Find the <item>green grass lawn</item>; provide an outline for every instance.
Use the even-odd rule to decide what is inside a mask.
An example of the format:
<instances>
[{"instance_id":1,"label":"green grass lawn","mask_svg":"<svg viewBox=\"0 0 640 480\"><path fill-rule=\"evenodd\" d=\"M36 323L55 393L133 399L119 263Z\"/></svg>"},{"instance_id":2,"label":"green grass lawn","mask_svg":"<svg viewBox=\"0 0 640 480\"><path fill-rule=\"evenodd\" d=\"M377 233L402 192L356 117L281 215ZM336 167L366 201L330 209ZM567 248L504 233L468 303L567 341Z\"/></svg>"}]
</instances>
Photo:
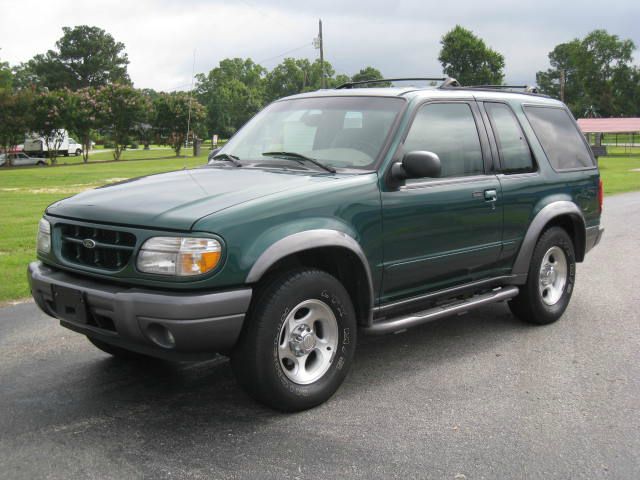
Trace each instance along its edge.
<instances>
[{"instance_id":1,"label":"green grass lawn","mask_svg":"<svg viewBox=\"0 0 640 480\"><path fill-rule=\"evenodd\" d=\"M598 162L603 183L604 189L606 195L640 190L640 151L636 148L634 154L630 155L626 153L624 147L609 147L608 152L610 156L600 158Z\"/></svg>"},{"instance_id":2,"label":"green grass lawn","mask_svg":"<svg viewBox=\"0 0 640 480\"><path fill-rule=\"evenodd\" d=\"M209 150L204 148L200 157L176 158L171 150L128 150L123 155L124 160L117 162L111 161L110 151L95 153L91 160L103 160L101 162L52 167L40 167L5 169L0 168L0 261L0 302L27 297L29 293L26 278L26 264L35 258L35 238L38 221L46 207L55 201L96 186L129 178L204 164ZM640 189L640 171L631 171L640 168L640 152L632 156L624 155L624 150L610 148L611 156L601 158L599 162L606 195Z\"/></svg>"},{"instance_id":3,"label":"green grass lawn","mask_svg":"<svg viewBox=\"0 0 640 480\"><path fill-rule=\"evenodd\" d=\"M26 264L35 258L34 244L38 220L47 206L55 201L97 186L129 178L204 164L209 150L205 148L199 157L176 158L172 151L137 151L133 150L126 152L133 154L131 158L149 158L159 152L170 157L156 160L122 161L51 167L38 167L7 169L0 168L0 259L0 302L27 297L29 293L26 281ZM105 152L101 155L110 155Z\"/></svg>"}]
</instances>

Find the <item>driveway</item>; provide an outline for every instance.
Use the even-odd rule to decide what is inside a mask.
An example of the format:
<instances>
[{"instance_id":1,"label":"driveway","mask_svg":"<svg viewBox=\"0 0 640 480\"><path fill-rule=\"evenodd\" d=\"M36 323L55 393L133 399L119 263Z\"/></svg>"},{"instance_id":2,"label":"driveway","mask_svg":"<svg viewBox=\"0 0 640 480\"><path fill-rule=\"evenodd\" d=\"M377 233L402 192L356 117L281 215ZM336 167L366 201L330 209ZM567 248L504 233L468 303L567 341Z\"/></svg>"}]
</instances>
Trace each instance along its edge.
<instances>
[{"instance_id":1,"label":"driveway","mask_svg":"<svg viewBox=\"0 0 640 480\"><path fill-rule=\"evenodd\" d=\"M519 323L501 303L462 316L441 320L394 336L361 338L353 370L344 385L326 405L293 416L277 413L257 405L237 387L225 358L202 363L173 364L157 361L134 364L122 363L96 350L81 336L60 327L29 303L0 309L0 478L14 479L235 478L315 478L554 479L631 479L640 477L640 273L640 193L608 197L605 203L605 235L600 246L578 267L577 284L569 309L559 322L542 328Z\"/></svg>"}]
</instances>

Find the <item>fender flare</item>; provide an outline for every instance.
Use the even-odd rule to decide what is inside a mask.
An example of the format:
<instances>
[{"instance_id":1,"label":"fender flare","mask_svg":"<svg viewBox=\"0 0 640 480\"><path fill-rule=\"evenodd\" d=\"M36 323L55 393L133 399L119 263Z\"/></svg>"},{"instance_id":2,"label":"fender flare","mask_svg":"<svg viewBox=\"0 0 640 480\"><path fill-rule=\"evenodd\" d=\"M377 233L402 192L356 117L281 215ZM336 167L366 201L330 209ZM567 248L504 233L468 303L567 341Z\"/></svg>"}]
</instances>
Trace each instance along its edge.
<instances>
[{"instance_id":1,"label":"fender flare","mask_svg":"<svg viewBox=\"0 0 640 480\"><path fill-rule=\"evenodd\" d=\"M565 215L570 216L579 235L581 230L584 239L586 232L586 226L584 218L580 209L574 202L564 201L555 201L547 205L538 212L532 221L522 242L520 249L513 266L512 273L525 279L528 273L531 258L538 239L540 235L548 223L555 218ZM576 251L576 256L579 260L584 256L581 252Z\"/></svg>"},{"instance_id":2,"label":"fender flare","mask_svg":"<svg viewBox=\"0 0 640 480\"><path fill-rule=\"evenodd\" d=\"M366 276L369 295L369 309L373 308L374 293L372 276L367 258L359 243L352 237L341 231L326 229L315 229L296 233L285 237L270 245L257 259L250 270L246 278L246 284L256 283L270 267L280 260L292 254L310 249L326 247L340 247L348 250L357 256L363 267Z\"/></svg>"}]
</instances>

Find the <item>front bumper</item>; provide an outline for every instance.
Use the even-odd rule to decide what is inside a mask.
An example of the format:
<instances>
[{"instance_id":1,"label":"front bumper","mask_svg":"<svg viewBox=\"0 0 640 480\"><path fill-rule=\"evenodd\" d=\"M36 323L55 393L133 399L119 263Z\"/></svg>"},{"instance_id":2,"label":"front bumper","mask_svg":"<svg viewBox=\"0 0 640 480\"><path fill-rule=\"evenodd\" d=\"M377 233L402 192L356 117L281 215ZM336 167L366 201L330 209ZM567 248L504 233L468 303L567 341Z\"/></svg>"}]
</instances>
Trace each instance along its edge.
<instances>
[{"instance_id":1,"label":"front bumper","mask_svg":"<svg viewBox=\"0 0 640 480\"><path fill-rule=\"evenodd\" d=\"M28 268L28 277L33 297L40 308L49 315L60 320L61 325L86 335L126 349L153 356L180 360L207 358L218 352L229 352L238 339L251 298L252 292L251 288L222 291L214 293L186 293L134 288L92 280L49 267L38 261L30 264Z\"/></svg>"}]
</instances>

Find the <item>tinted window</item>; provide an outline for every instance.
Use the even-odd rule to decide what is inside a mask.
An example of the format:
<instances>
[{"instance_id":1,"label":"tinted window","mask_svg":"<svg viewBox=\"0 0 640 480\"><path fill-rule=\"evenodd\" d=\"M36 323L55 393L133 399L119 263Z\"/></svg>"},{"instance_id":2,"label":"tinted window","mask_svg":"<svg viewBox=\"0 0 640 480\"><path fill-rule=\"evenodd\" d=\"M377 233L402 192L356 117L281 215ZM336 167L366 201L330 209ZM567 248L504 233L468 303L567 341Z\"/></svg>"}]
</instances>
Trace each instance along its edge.
<instances>
[{"instance_id":1,"label":"tinted window","mask_svg":"<svg viewBox=\"0 0 640 480\"><path fill-rule=\"evenodd\" d=\"M515 116L511 110L507 105L495 103L485 103L485 108L489 116L498 145L501 163L501 170L505 173L513 173L530 172L534 170L534 165L529 146L519 125Z\"/></svg>"},{"instance_id":2,"label":"tinted window","mask_svg":"<svg viewBox=\"0 0 640 480\"><path fill-rule=\"evenodd\" d=\"M477 129L470 105L462 103L454 103L448 104L438 103L423 106L417 114L405 142L404 147L405 152L421 150L434 152L439 156L442 164L441 177L452 177L482 174L484 170L482 153Z\"/></svg>"},{"instance_id":3,"label":"tinted window","mask_svg":"<svg viewBox=\"0 0 640 480\"><path fill-rule=\"evenodd\" d=\"M564 109L556 108L526 106L525 112L552 166L557 170L590 167L595 166L582 136L569 115Z\"/></svg>"}]
</instances>

